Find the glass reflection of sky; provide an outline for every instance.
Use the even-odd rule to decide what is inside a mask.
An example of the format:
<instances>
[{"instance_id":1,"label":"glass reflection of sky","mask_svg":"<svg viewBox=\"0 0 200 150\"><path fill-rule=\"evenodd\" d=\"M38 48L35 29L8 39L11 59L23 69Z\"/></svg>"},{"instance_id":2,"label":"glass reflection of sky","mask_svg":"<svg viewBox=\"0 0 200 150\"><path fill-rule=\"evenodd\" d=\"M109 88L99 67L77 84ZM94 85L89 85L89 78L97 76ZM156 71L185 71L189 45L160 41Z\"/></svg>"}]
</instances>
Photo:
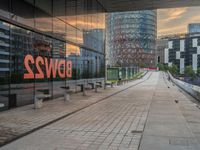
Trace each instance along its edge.
<instances>
[{"instance_id":1,"label":"glass reflection of sky","mask_svg":"<svg viewBox=\"0 0 200 150\"><path fill-rule=\"evenodd\" d=\"M66 57L70 57L70 55L76 55L80 56L80 47L70 44L66 44Z\"/></svg>"}]
</instances>

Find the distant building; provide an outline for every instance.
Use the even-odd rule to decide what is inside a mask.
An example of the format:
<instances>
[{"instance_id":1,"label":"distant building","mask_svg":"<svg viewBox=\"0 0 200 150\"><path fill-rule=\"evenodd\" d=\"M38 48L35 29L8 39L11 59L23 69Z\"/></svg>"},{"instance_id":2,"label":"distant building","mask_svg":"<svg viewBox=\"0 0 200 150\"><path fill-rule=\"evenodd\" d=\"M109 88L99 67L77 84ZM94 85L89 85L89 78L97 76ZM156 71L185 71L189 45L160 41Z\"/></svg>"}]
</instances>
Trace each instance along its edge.
<instances>
[{"instance_id":1,"label":"distant building","mask_svg":"<svg viewBox=\"0 0 200 150\"><path fill-rule=\"evenodd\" d=\"M169 39L157 39L156 44L156 53L155 51L156 59L156 64L160 64L158 63L163 64L164 64L164 56L165 48L167 48L168 40Z\"/></svg>"},{"instance_id":2,"label":"distant building","mask_svg":"<svg viewBox=\"0 0 200 150\"><path fill-rule=\"evenodd\" d=\"M154 10L147 10L143 11L132 11L128 12L110 13L106 16L106 38L106 47L108 66L121 66L125 67L132 66L137 66L143 64L149 67L155 66L155 50L156 46L157 26L157 12Z\"/></svg>"},{"instance_id":3,"label":"distant building","mask_svg":"<svg viewBox=\"0 0 200 150\"><path fill-rule=\"evenodd\" d=\"M0 54L0 80L6 79L5 78L5 76L8 76L10 71L9 62L10 64L9 54L10 56L9 41L10 37L9 30L9 26L7 24L0 22L0 49L1 47Z\"/></svg>"},{"instance_id":4,"label":"distant building","mask_svg":"<svg viewBox=\"0 0 200 150\"><path fill-rule=\"evenodd\" d=\"M185 34L185 37L178 38L178 37L168 39L168 46L165 50L165 64L166 62L169 66L173 64L177 65L178 69L179 67L180 74L183 74L186 66L192 66L193 70L196 71L199 66L200 68L200 33L198 34Z\"/></svg>"},{"instance_id":5,"label":"distant building","mask_svg":"<svg viewBox=\"0 0 200 150\"><path fill-rule=\"evenodd\" d=\"M200 23L192 23L188 25L188 32L191 33L200 33Z\"/></svg>"}]
</instances>

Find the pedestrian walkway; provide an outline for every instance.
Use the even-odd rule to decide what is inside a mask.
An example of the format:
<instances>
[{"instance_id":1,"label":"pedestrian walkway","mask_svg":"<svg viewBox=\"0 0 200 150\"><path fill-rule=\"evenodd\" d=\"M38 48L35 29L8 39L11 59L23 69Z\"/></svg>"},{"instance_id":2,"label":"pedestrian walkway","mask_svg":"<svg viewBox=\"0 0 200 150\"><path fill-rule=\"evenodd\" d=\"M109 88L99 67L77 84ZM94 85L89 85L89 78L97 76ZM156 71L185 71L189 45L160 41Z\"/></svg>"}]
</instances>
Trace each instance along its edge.
<instances>
[{"instance_id":1,"label":"pedestrian walkway","mask_svg":"<svg viewBox=\"0 0 200 150\"><path fill-rule=\"evenodd\" d=\"M82 93L80 93L72 94L71 99L68 103L64 102L64 97L59 98L51 101L48 101L44 102L44 108L35 110L33 105L30 105L6 111L0 113L0 145L2 145L19 137L26 135L26 134L44 126L56 120L71 114L79 110L89 106L108 97L125 89L130 86L134 85L141 82L150 75L148 75L142 79L136 80L128 83L122 86L117 86L114 88L98 89L97 93L93 90L86 91L86 96L82 96Z\"/></svg>"},{"instance_id":2,"label":"pedestrian walkway","mask_svg":"<svg viewBox=\"0 0 200 150\"><path fill-rule=\"evenodd\" d=\"M107 98L72 114L42 128L7 145L1 148L3 150L82 150L147 150L200 150L200 109L196 106L200 105L193 99L167 80L163 73L153 72L154 73L149 73L142 79L116 88L101 92L101 94L94 95L92 100L87 99L88 103L94 100L98 96ZM56 110L64 106L58 105ZM117 93L113 95L108 97L110 93ZM45 109L43 113L44 113L50 109ZM118 94L117 91L121 91Z\"/></svg>"},{"instance_id":3,"label":"pedestrian walkway","mask_svg":"<svg viewBox=\"0 0 200 150\"><path fill-rule=\"evenodd\" d=\"M149 113L146 124L141 143L140 150L200 150L200 111L197 106L199 105L194 99L175 86L173 83L167 81L166 75L161 75L159 82L156 87L150 108Z\"/></svg>"}]
</instances>

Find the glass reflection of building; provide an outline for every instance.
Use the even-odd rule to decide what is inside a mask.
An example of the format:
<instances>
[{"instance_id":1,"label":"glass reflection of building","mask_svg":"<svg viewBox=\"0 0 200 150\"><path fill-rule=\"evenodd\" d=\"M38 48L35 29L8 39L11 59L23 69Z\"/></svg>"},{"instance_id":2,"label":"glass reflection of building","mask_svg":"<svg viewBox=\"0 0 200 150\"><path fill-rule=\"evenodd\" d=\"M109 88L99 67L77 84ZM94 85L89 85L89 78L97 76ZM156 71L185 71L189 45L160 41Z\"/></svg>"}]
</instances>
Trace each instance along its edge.
<instances>
[{"instance_id":1,"label":"glass reflection of building","mask_svg":"<svg viewBox=\"0 0 200 150\"><path fill-rule=\"evenodd\" d=\"M58 90L62 86L70 86L70 88L76 88L76 83L85 83L104 79L104 44L105 12L103 7L99 4L97 0L1 0L0 3L0 103L5 105L5 107L0 109L7 109L14 106L9 106L10 100L16 99L16 106L20 106L33 103L34 97L40 89L48 89L51 96L56 97L63 94L63 90ZM71 60L73 65L72 70L72 78L60 78L59 76L40 79L24 79L23 76L27 71L24 65L24 58L28 53L36 58L38 56L62 60ZM30 68L34 71L34 76L38 73L35 65L29 63ZM45 77L46 75L44 66L40 65Z\"/></svg>"},{"instance_id":2,"label":"glass reflection of building","mask_svg":"<svg viewBox=\"0 0 200 150\"><path fill-rule=\"evenodd\" d=\"M109 66L136 66L141 64L145 64L146 66L150 67L154 66L155 60L155 51L157 31L157 12L153 10L144 10L142 11L120 12L114 13L110 13L106 15L106 48L108 63Z\"/></svg>"}]
</instances>

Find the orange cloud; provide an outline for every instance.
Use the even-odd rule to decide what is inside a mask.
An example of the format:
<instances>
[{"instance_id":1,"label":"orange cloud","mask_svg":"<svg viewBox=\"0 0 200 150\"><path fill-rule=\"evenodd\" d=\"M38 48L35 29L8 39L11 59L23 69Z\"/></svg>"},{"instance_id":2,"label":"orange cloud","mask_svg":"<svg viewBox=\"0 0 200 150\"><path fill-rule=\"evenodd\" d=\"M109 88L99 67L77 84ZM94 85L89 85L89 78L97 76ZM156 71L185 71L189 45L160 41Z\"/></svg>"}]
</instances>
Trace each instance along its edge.
<instances>
[{"instance_id":1,"label":"orange cloud","mask_svg":"<svg viewBox=\"0 0 200 150\"><path fill-rule=\"evenodd\" d=\"M200 21L200 15L195 15L197 16L193 16L187 19L191 22L189 23L199 23Z\"/></svg>"},{"instance_id":2,"label":"orange cloud","mask_svg":"<svg viewBox=\"0 0 200 150\"><path fill-rule=\"evenodd\" d=\"M184 24L180 26L176 26L168 28L162 28L158 30L158 35L164 35L178 33L183 33L184 30L185 32L185 28L186 28Z\"/></svg>"},{"instance_id":3,"label":"orange cloud","mask_svg":"<svg viewBox=\"0 0 200 150\"><path fill-rule=\"evenodd\" d=\"M176 19L180 18L187 12L188 8L189 7L186 7L182 8L178 8L168 9L160 10L159 13L163 13L164 14L160 20L162 22L168 22L173 20Z\"/></svg>"},{"instance_id":4,"label":"orange cloud","mask_svg":"<svg viewBox=\"0 0 200 150\"><path fill-rule=\"evenodd\" d=\"M101 29L105 29L105 13L101 13L97 14L91 14L86 16L82 15L78 15L77 17L72 17L68 16L66 20L67 23L73 26L76 26L81 29L97 29L95 28Z\"/></svg>"},{"instance_id":5,"label":"orange cloud","mask_svg":"<svg viewBox=\"0 0 200 150\"><path fill-rule=\"evenodd\" d=\"M70 44L66 44L66 54L67 58L68 56L73 54L76 55L80 55L80 48L77 46Z\"/></svg>"}]
</instances>

